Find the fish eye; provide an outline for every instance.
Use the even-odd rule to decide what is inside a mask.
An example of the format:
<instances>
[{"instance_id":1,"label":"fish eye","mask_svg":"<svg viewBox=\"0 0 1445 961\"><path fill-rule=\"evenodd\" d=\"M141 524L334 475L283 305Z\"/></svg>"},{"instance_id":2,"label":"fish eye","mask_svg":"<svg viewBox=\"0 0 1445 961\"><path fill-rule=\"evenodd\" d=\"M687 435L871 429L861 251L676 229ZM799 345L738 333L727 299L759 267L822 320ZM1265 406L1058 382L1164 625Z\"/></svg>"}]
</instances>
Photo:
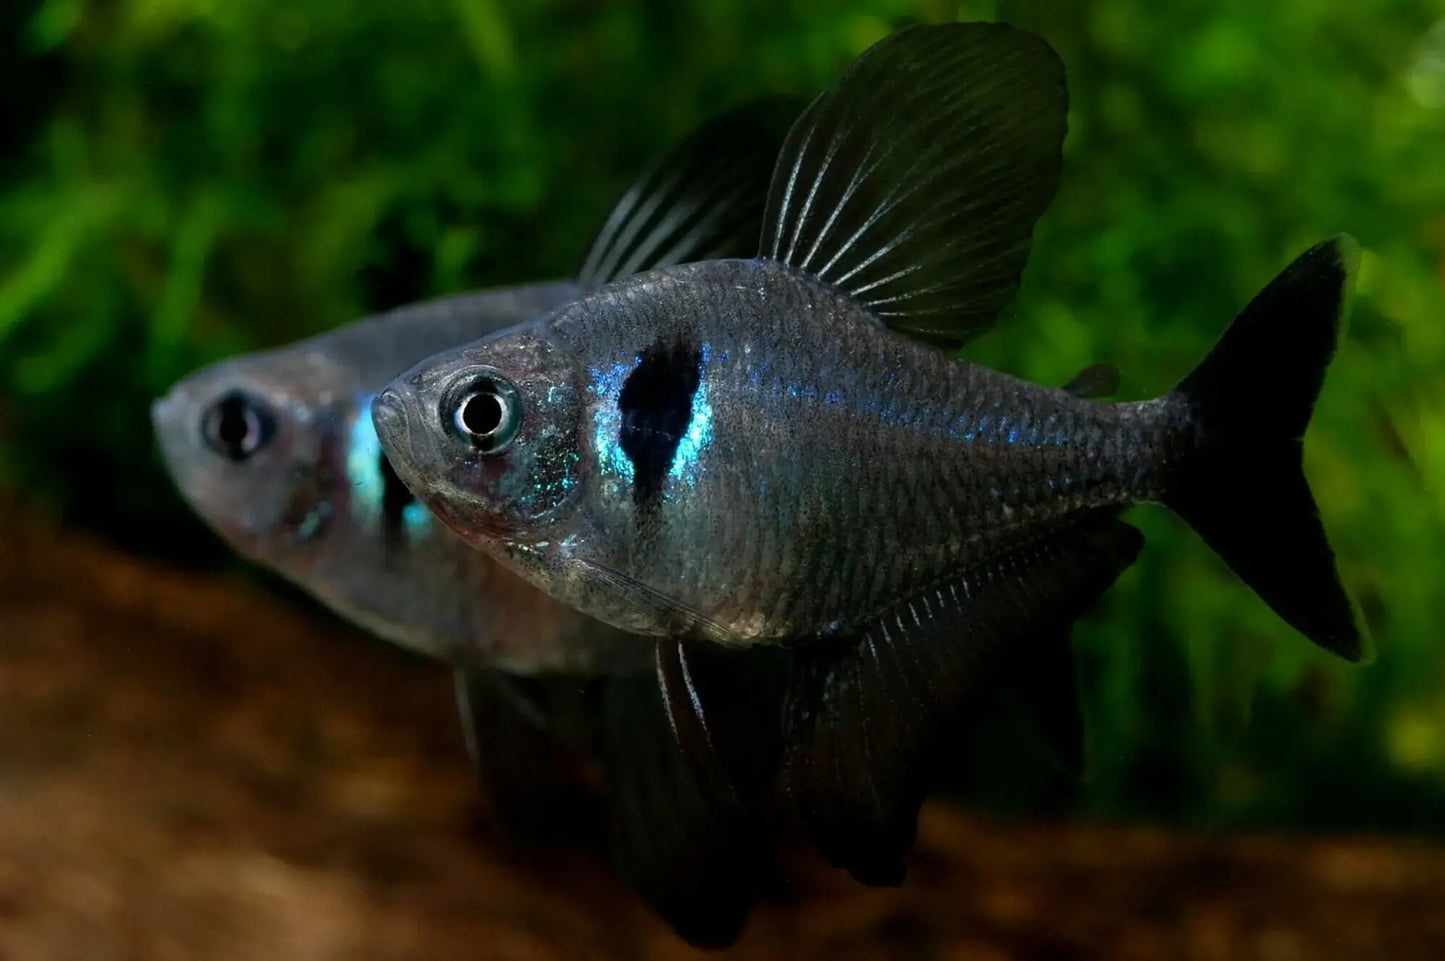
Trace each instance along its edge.
<instances>
[{"instance_id":1,"label":"fish eye","mask_svg":"<svg viewBox=\"0 0 1445 961\"><path fill-rule=\"evenodd\" d=\"M486 374L470 382L451 405L450 420L458 434L467 439L482 453L499 453L511 443L520 426L522 415L520 397L513 383L498 375Z\"/></svg>"},{"instance_id":2,"label":"fish eye","mask_svg":"<svg viewBox=\"0 0 1445 961\"><path fill-rule=\"evenodd\" d=\"M213 452L234 462L244 461L264 448L272 439L275 429L275 417L263 402L241 391L234 391L225 395L208 408L202 417L201 428L204 441Z\"/></svg>"}]
</instances>

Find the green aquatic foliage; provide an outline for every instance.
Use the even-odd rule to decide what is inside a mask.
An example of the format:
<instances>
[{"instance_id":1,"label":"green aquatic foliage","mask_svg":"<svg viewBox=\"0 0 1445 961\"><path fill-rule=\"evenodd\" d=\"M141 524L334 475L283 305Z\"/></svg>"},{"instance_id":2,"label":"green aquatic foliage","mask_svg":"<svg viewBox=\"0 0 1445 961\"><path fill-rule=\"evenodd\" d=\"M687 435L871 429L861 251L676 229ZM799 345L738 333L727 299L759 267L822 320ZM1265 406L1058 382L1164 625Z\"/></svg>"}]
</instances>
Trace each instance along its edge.
<instances>
[{"instance_id":1,"label":"green aquatic foliage","mask_svg":"<svg viewBox=\"0 0 1445 961\"><path fill-rule=\"evenodd\" d=\"M969 346L968 356L1040 381L1060 383L1094 360L1119 365L1129 399L1165 391L1200 358L1236 310L1300 250L1342 229L1359 237L1365 252L1350 328L1327 382L1306 447L1306 466L1345 574L1371 625L1380 656L1368 669L1336 664L1289 631L1179 522L1161 509L1134 512L1149 541L1141 560L1079 630L1092 775L1072 804L1095 814L1445 830L1445 658L1441 544L1445 542L1445 163L1445 0L961 3L848 0L827 6L736 0L681 4L419 0L413 3L28 0L0 13L0 105L12 135L0 160L0 479L127 544L144 545L214 559L222 555L175 498L156 461L146 411L149 400L192 367L235 352L283 343L376 310L445 292L561 275L572 270L613 197L637 171L705 116L753 95L820 90L855 55L904 19L1002 18L1036 30L1057 46L1069 69L1072 106L1062 189L1041 224L1021 295L996 333ZM1018 805L1040 798L1022 765L981 748L975 796Z\"/></svg>"}]
</instances>

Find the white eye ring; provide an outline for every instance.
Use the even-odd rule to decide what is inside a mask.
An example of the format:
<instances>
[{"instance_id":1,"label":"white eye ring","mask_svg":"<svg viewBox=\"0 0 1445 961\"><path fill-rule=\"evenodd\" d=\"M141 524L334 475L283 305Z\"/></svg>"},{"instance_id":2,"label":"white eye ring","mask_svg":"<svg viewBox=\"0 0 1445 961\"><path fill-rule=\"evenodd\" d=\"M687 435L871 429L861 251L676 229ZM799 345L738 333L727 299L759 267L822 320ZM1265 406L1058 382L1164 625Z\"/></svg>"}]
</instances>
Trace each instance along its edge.
<instances>
[{"instance_id":1,"label":"white eye ring","mask_svg":"<svg viewBox=\"0 0 1445 961\"><path fill-rule=\"evenodd\" d=\"M204 413L201 425L203 439L210 449L233 461L243 461L257 452L269 442L274 431L274 417L257 400L239 391L234 391L221 398Z\"/></svg>"},{"instance_id":2,"label":"white eye ring","mask_svg":"<svg viewBox=\"0 0 1445 961\"><path fill-rule=\"evenodd\" d=\"M480 379L452 406L451 415L452 426L460 437L467 439L482 453L487 454L500 452L510 444L518 432L522 417L521 400L514 385L500 376L490 375Z\"/></svg>"}]
</instances>

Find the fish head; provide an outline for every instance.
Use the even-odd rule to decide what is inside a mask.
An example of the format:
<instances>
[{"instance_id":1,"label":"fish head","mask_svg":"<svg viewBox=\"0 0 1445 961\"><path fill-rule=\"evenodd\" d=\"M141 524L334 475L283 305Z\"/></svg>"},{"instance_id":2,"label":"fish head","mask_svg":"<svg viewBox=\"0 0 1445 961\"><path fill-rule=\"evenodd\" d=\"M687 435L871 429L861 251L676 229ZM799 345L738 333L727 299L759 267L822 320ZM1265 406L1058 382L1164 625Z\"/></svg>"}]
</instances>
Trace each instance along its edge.
<instances>
[{"instance_id":1,"label":"fish head","mask_svg":"<svg viewBox=\"0 0 1445 961\"><path fill-rule=\"evenodd\" d=\"M443 522L472 543L503 541L515 544L534 543L558 536L577 502L583 478L581 435L583 408L580 367L538 322L424 360L379 393L372 407L374 426L382 448L403 481Z\"/></svg>"},{"instance_id":2,"label":"fish head","mask_svg":"<svg viewBox=\"0 0 1445 961\"><path fill-rule=\"evenodd\" d=\"M253 560L284 567L315 549L336 509L335 498L344 484L343 431L358 404L351 370L315 352L286 353L252 355L207 367L183 379L152 406L152 421L164 462L183 497L234 548Z\"/></svg>"}]
</instances>

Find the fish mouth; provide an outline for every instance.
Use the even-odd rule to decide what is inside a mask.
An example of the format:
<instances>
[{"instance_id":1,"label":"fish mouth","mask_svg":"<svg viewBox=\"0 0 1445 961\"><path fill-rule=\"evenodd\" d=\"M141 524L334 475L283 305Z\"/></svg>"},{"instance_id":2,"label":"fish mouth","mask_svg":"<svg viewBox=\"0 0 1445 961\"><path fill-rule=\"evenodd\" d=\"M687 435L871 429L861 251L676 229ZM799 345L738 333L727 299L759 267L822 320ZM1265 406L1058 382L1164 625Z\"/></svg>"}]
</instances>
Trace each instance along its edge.
<instances>
[{"instance_id":1,"label":"fish mouth","mask_svg":"<svg viewBox=\"0 0 1445 961\"><path fill-rule=\"evenodd\" d=\"M430 506L434 503L433 484L428 483L419 469L419 464L437 460L433 442L419 424L414 424L416 401L394 388L386 388L373 398L370 411L373 428L383 453L407 488Z\"/></svg>"},{"instance_id":2,"label":"fish mouth","mask_svg":"<svg viewBox=\"0 0 1445 961\"><path fill-rule=\"evenodd\" d=\"M178 486L181 482L181 476L184 471L184 453L185 449L184 426L185 397L178 391L173 390L153 401L149 411L152 430L162 460Z\"/></svg>"},{"instance_id":3,"label":"fish mouth","mask_svg":"<svg viewBox=\"0 0 1445 961\"><path fill-rule=\"evenodd\" d=\"M407 403L394 388L386 388L373 399L370 412L377 437L395 466L400 459L395 453L409 446L411 435L411 428Z\"/></svg>"},{"instance_id":4,"label":"fish mouth","mask_svg":"<svg viewBox=\"0 0 1445 961\"><path fill-rule=\"evenodd\" d=\"M150 407L150 418L153 430L158 434L162 432L163 426L173 419L172 414L176 399L173 393L169 393L153 401Z\"/></svg>"}]
</instances>

